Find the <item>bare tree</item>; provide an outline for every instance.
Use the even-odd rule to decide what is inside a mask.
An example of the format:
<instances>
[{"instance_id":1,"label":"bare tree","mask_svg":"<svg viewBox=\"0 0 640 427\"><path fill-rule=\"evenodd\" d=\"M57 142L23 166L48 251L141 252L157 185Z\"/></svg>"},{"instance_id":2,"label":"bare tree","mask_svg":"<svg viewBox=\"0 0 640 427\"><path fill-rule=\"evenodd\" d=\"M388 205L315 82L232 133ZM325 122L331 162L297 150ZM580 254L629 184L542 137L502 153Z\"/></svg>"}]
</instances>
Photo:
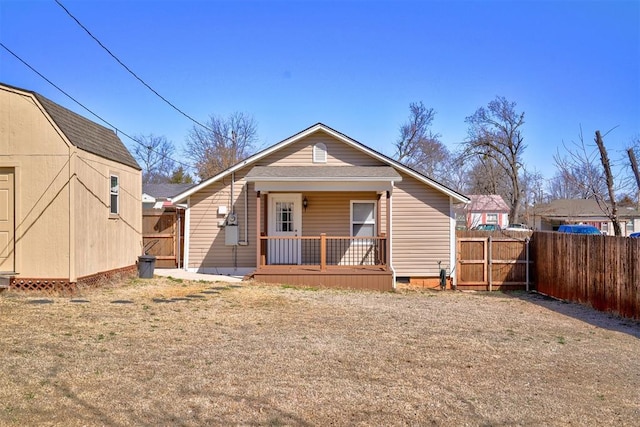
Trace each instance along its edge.
<instances>
[{"instance_id":1,"label":"bare tree","mask_svg":"<svg viewBox=\"0 0 640 427\"><path fill-rule=\"evenodd\" d=\"M206 179L230 167L249 156L257 139L257 125L253 117L241 112L235 112L225 119L212 115L206 123L206 129L196 125L192 128L187 137L185 154L194 162L196 171L200 179Z\"/></svg>"},{"instance_id":2,"label":"bare tree","mask_svg":"<svg viewBox=\"0 0 640 427\"><path fill-rule=\"evenodd\" d=\"M562 156L558 153L553 157L558 170L558 176L563 180L565 184L572 187L572 191L579 190L586 199L594 199L604 214L612 221L615 235L621 235L621 228L618 218L615 193L623 189L615 186L610 160L600 131L595 131L595 146L587 146L584 142L581 130L579 144L575 143L573 150L565 146L567 155Z\"/></svg>"},{"instance_id":3,"label":"bare tree","mask_svg":"<svg viewBox=\"0 0 640 427\"><path fill-rule=\"evenodd\" d=\"M524 113L516 112L516 103L499 96L485 107L481 107L471 116L464 119L469 125L468 138L464 145L465 157L479 156L484 159L489 157L505 173L509 186L510 218L511 222L518 222L520 202L522 197L521 190L521 182L522 156L526 147L521 130L524 123Z\"/></svg>"},{"instance_id":4,"label":"bare tree","mask_svg":"<svg viewBox=\"0 0 640 427\"><path fill-rule=\"evenodd\" d=\"M575 158L576 153L572 151L572 157L561 157L558 152L554 157L555 162L558 169L555 174L551 179L548 186L548 191L551 199L594 199L598 197L604 198L606 194L606 186L602 176L602 172L596 163L590 157L587 153L582 153L581 156L590 161L581 161Z\"/></svg>"},{"instance_id":5,"label":"bare tree","mask_svg":"<svg viewBox=\"0 0 640 427\"><path fill-rule=\"evenodd\" d=\"M135 139L138 143L133 149L133 153L136 159L141 165L143 169L143 183L161 183L168 182L169 178L173 171L176 162L172 159L175 149L174 145L163 136L157 136L150 134L136 136Z\"/></svg>"},{"instance_id":6,"label":"bare tree","mask_svg":"<svg viewBox=\"0 0 640 427\"><path fill-rule=\"evenodd\" d=\"M505 172L497 163L493 158L482 156L478 156L474 158L467 159L468 168L467 169L467 178L465 188L466 192L472 194L496 194L501 195L505 200L510 200L510 187L509 180Z\"/></svg>"},{"instance_id":7,"label":"bare tree","mask_svg":"<svg viewBox=\"0 0 640 427\"><path fill-rule=\"evenodd\" d=\"M522 192L523 198L522 200L524 221L530 225L535 225L531 219L531 208L537 204L545 202L544 183L544 177L540 172L536 171L532 172L525 170L522 179Z\"/></svg>"},{"instance_id":8,"label":"bare tree","mask_svg":"<svg viewBox=\"0 0 640 427\"><path fill-rule=\"evenodd\" d=\"M633 147L632 148L628 148L627 153L632 171L635 179L637 192L638 206L640 206L640 171Z\"/></svg>"},{"instance_id":9,"label":"bare tree","mask_svg":"<svg viewBox=\"0 0 640 427\"><path fill-rule=\"evenodd\" d=\"M452 158L451 154L444 144L439 140L440 135L431 131L431 126L436 113L433 108L427 109L422 102L414 102L409 105L410 112L408 120L400 126L400 135L395 145L394 159L421 173L445 184L450 185L452 180L449 174L451 168Z\"/></svg>"}]
</instances>

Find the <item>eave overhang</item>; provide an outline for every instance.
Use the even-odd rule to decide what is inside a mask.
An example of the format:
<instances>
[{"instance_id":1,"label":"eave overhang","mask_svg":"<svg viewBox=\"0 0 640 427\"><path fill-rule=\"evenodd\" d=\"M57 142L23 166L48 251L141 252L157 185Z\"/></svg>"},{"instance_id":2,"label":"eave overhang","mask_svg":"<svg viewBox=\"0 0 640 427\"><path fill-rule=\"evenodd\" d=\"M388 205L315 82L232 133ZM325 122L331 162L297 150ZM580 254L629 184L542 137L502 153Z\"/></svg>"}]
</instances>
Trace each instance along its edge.
<instances>
[{"instance_id":1,"label":"eave overhang","mask_svg":"<svg viewBox=\"0 0 640 427\"><path fill-rule=\"evenodd\" d=\"M255 166L245 176L246 181L254 183L256 191L266 192L271 191L391 191L395 182L400 182L402 178L395 169L389 166L312 166L308 167L296 166Z\"/></svg>"}]
</instances>

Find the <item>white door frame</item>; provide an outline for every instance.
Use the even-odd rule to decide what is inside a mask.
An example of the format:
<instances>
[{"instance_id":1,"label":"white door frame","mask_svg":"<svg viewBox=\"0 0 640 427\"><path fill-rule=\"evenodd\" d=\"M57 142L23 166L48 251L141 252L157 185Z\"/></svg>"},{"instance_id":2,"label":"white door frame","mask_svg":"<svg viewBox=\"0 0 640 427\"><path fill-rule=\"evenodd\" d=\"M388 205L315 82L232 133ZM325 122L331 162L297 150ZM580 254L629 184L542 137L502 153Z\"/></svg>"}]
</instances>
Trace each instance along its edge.
<instances>
[{"instance_id":1,"label":"white door frame","mask_svg":"<svg viewBox=\"0 0 640 427\"><path fill-rule=\"evenodd\" d=\"M0 272L11 273L15 272L15 168L0 168L0 201L2 201L0 208Z\"/></svg>"},{"instance_id":2,"label":"white door frame","mask_svg":"<svg viewBox=\"0 0 640 427\"><path fill-rule=\"evenodd\" d=\"M269 208L268 235L275 237L295 237L302 236L302 193L269 193L268 198ZM301 264L301 239L293 241L283 240L282 241L274 240L269 240L268 261L269 264ZM279 202L284 203L290 202L292 210L292 221L285 231L280 230L277 223L278 215L277 211Z\"/></svg>"}]
</instances>

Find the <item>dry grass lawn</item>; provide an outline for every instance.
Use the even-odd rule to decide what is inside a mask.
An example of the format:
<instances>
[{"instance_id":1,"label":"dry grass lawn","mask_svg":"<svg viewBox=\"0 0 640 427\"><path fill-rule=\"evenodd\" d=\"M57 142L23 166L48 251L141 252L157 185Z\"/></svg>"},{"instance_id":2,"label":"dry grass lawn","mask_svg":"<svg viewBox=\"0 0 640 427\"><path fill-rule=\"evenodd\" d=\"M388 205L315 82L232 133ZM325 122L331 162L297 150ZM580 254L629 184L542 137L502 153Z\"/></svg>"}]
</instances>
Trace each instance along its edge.
<instances>
[{"instance_id":1,"label":"dry grass lawn","mask_svg":"<svg viewBox=\"0 0 640 427\"><path fill-rule=\"evenodd\" d=\"M234 285L155 279L131 281L120 286L84 291L72 298L11 292L0 293L0 361L0 425L112 426L288 425L315 426L338 425L640 425L640 325L572 304L565 304L533 294L486 294L404 290L394 293L299 289L251 284Z\"/></svg>"}]
</instances>

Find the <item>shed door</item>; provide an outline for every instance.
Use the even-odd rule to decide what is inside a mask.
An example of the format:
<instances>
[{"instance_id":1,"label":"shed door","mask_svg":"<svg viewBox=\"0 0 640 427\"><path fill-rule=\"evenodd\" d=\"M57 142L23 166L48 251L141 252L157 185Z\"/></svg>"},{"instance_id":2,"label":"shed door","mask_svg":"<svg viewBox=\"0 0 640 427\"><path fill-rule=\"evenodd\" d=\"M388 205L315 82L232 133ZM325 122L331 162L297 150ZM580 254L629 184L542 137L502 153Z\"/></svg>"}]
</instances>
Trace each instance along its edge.
<instances>
[{"instance_id":1,"label":"shed door","mask_svg":"<svg viewBox=\"0 0 640 427\"><path fill-rule=\"evenodd\" d=\"M14 180L14 170L11 168L0 168L0 272L14 272Z\"/></svg>"},{"instance_id":2,"label":"shed door","mask_svg":"<svg viewBox=\"0 0 640 427\"><path fill-rule=\"evenodd\" d=\"M297 238L302 235L301 222L301 194L271 194L269 197L270 206L269 221L269 236L278 237L282 239L269 240L268 259L269 264L301 264L301 240Z\"/></svg>"}]
</instances>

